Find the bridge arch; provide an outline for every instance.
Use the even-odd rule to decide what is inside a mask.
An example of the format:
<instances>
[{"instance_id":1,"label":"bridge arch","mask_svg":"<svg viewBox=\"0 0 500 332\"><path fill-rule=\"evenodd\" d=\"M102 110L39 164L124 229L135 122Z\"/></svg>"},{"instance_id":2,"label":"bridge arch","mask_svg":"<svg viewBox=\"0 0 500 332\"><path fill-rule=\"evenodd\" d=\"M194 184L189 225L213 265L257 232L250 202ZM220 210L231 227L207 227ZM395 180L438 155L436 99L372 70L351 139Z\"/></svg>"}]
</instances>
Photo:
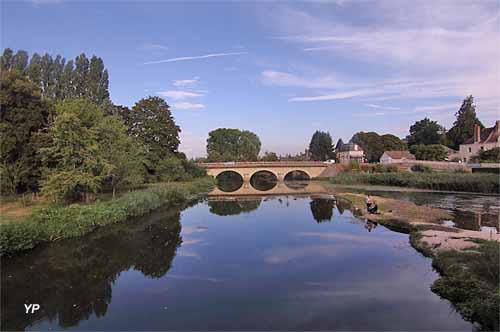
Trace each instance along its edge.
<instances>
[{"instance_id":1,"label":"bridge arch","mask_svg":"<svg viewBox=\"0 0 500 332\"><path fill-rule=\"evenodd\" d=\"M301 177L297 179L300 180L311 180L312 177L311 176L307 171L300 169L296 169L288 171L285 175L284 174L283 180L287 181L288 180L292 180L296 179L293 177Z\"/></svg>"},{"instance_id":2,"label":"bridge arch","mask_svg":"<svg viewBox=\"0 0 500 332\"><path fill-rule=\"evenodd\" d=\"M272 171L265 169L253 172L249 179L250 185L254 188L259 191L267 191L272 189L276 186L279 181L278 174ZM260 176L263 181L259 181L259 174Z\"/></svg>"},{"instance_id":3,"label":"bridge arch","mask_svg":"<svg viewBox=\"0 0 500 332\"><path fill-rule=\"evenodd\" d=\"M215 176L220 190L226 192L233 192L239 190L243 186L244 182L243 175L238 172L234 170L224 170L220 172Z\"/></svg>"}]
</instances>

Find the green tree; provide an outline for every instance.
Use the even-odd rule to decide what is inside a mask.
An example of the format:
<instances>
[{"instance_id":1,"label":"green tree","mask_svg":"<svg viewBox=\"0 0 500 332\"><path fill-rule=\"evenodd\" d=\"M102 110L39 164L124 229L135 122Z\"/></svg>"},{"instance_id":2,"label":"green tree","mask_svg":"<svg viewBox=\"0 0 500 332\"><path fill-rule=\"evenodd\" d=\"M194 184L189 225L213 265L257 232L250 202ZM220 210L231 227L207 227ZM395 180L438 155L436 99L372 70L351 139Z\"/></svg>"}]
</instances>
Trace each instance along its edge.
<instances>
[{"instance_id":1,"label":"green tree","mask_svg":"<svg viewBox=\"0 0 500 332\"><path fill-rule=\"evenodd\" d=\"M477 156L472 157L471 159L473 162L490 163L500 163L500 149L499 147L488 150L484 150L479 152Z\"/></svg>"},{"instance_id":2,"label":"green tree","mask_svg":"<svg viewBox=\"0 0 500 332\"><path fill-rule=\"evenodd\" d=\"M121 120L115 116L105 116L97 126L97 137L99 144L100 153L104 156L110 166L105 180L111 186L112 190L113 198L115 198L116 190L124 185L137 185L144 182L145 178L145 170L144 149L135 137L131 137L126 134L127 128Z\"/></svg>"},{"instance_id":3,"label":"green tree","mask_svg":"<svg viewBox=\"0 0 500 332\"><path fill-rule=\"evenodd\" d=\"M128 127L128 133L130 136L137 137L145 148L146 154L146 165L148 172L155 180L159 180L160 175L163 171L168 169L168 159L175 156L178 152L178 147L180 143L179 137L180 129L176 124L174 119L171 113L169 105L162 98L156 97L151 97L139 100L131 110L124 109L125 113L123 116Z\"/></svg>"},{"instance_id":4,"label":"green tree","mask_svg":"<svg viewBox=\"0 0 500 332\"><path fill-rule=\"evenodd\" d=\"M384 150L380 140L380 136L374 132L358 132L351 137L351 142L359 145L363 150L366 158L368 162L374 162L378 161L381 155L383 154Z\"/></svg>"},{"instance_id":5,"label":"green tree","mask_svg":"<svg viewBox=\"0 0 500 332\"><path fill-rule=\"evenodd\" d=\"M407 146L402 140L395 136L390 134L386 134L381 136L374 132L358 132L351 138L351 142L359 145L363 150L365 154L365 158L370 162L378 162L384 151L397 150L407 150Z\"/></svg>"},{"instance_id":6,"label":"green tree","mask_svg":"<svg viewBox=\"0 0 500 332\"><path fill-rule=\"evenodd\" d=\"M20 71L18 72L22 72L26 69L28 62L28 54L27 52L23 50L18 50L20 51L17 51L13 58L12 65L11 69L14 69Z\"/></svg>"},{"instance_id":7,"label":"green tree","mask_svg":"<svg viewBox=\"0 0 500 332\"><path fill-rule=\"evenodd\" d=\"M258 159L258 155L260 151L261 145L260 139L256 134L249 131L229 128L220 128L210 132L207 141L207 161L254 161Z\"/></svg>"},{"instance_id":8,"label":"green tree","mask_svg":"<svg viewBox=\"0 0 500 332\"><path fill-rule=\"evenodd\" d=\"M279 159L278 155L274 152L270 152L266 151L261 159L263 161L279 161Z\"/></svg>"},{"instance_id":9,"label":"green tree","mask_svg":"<svg viewBox=\"0 0 500 332\"><path fill-rule=\"evenodd\" d=\"M1 71L0 110L0 137L1 179L2 191L8 190L12 193L21 193L29 190L38 191L38 181L40 177L40 159L37 153L37 136L47 130L52 112L52 107L50 103L42 99L40 89L16 70Z\"/></svg>"},{"instance_id":10,"label":"green tree","mask_svg":"<svg viewBox=\"0 0 500 332\"><path fill-rule=\"evenodd\" d=\"M473 137L474 131L474 127L476 124L483 128L484 128L483 124L479 120L476 115L474 100L472 95L471 95L464 99L461 107L455 115L456 119L454 123L452 129L451 127L447 134L451 141L451 148L458 149L460 144L462 144L469 138Z\"/></svg>"},{"instance_id":11,"label":"green tree","mask_svg":"<svg viewBox=\"0 0 500 332\"><path fill-rule=\"evenodd\" d=\"M436 121L433 121L428 118L424 118L423 120L417 121L411 126L409 131L410 135L406 137L409 146L421 144L426 144L424 145L433 144L439 144L441 141L445 132L444 127L439 125Z\"/></svg>"},{"instance_id":12,"label":"green tree","mask_svg":"<svg viewBox=\"0 0 500 332\"><path fill-rule=\"evenodd\" d=\"M313 135L310 142L309 146L309 150L311 154L311 158L314 160L319 160L323 161L334 157L332 138L329 132L316 131Z\"/></svg>"},{"instance_id":13,"label":"green tree","mask_svg":"<svg viewBox=\"0 0 500 332\"><path fill-rule=\"evenodd\" d=\"M103 120L104 114L96 105L85 99L67 100L56 106L57 115L54 123L49 132L51 140L49 146L40 150L47 168L45 178L42 183L42 192L55 200L71 201L83 198L88 201L89 193L96 193L101 187L104 180L113 171L113 166L107 159L99 142L99 129Z\"/></svg>"},{"instance_id":14,"label":"green tree","mask_svg":"<svg viewBox=\"0 0 500 332\"><path fill-rule=\"evenodd\" d=\"M6 71L11 69L12 67L13 57L13 53L12 49L8 48L6 48L0 58L0 67L1 71Z\"/></svg>"},{"instance_id":15,"label":"green tree","mask_svg":"<svg viewBox=\"0 0 500 332\"><path fill-rule=\"evenodd\" d=\"M445 146L438 144L429 144L431 145L417 144L419 145L414 145L410 147L410 152L416 156L414 157L418 160L441 161L444 161L447 157L447 151Z\"/></svg>"}]
</instances>

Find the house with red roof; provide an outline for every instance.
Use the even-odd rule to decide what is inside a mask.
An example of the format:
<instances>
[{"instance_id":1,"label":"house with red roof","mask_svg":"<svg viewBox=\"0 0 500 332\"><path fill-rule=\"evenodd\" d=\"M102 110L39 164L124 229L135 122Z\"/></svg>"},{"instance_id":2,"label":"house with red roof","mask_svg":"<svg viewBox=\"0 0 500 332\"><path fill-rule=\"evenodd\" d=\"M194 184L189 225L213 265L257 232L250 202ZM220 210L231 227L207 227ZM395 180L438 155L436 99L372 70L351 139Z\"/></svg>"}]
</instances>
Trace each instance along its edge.
<instances>
[{"instance_id":1,"label":"house with red roof","mask_svg":"<svg viewBox=\"0 0 500 332\"><path fill-rule=\"evenodd\" d=\"M495 148L500 147L500 120L497 120L494 127L486 128L481 129L479 125L475 125L474 130L474 135L462 144L460 145L459 149L459 153L460 159L464 162L469 162L471 158L476 155L480 152L484 150L489 150Z\"/></svg>"}]
</instances>

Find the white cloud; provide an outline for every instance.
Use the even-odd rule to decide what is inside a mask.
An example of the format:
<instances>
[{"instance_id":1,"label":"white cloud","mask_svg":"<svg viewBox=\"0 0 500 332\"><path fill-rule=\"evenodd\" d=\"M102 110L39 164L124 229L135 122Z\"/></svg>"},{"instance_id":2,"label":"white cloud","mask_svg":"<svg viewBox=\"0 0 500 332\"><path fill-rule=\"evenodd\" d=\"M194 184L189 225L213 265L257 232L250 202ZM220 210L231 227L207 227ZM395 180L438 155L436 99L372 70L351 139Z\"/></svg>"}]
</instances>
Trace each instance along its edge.
<instances>
[{"instance_id":1,"label":"white cloud","mask_svg":"<svg viewBox=\"0 0 500 332\"><path fill-rule=\"evenodd\" d=\"M247 54L247 52L230 52L226 53L215 53L196 56L188 56L182 57L172 58L161 60L145 62L144 65L154 64L167 63L172 62L183 61L194 60L212 58L217 57L221 57L239 55Z\"/></svg>"},{"instance_id":2,"label":"white cloud","mask_svg":"<svg viewBox=\"0 0 500 332\"><path fill-rule=\"evenodd\" d=\"M179 87L191 86L197 84L199 81L199 77L194 77L193 79L175 80L173 83L174 86Z\"/></svg>"},{"instance_id":3,"label":"white cloud","mask_svg":"<svg viewBox=\"0 0 500 332\"><path fill-rule=\"evenodd\" d=\"M182 99L198 97L204 96L204 94L202 93L189 91L177 90L169 90L165 91L157 92L157 94L163 97L166 97L174 99Z\"/></svg>"},{"instance_id":4,"label":"white cloud","mask_svg":"<svg viewBox=\"0 0 500 332\"><path fill-rule=\"evenodd\" d=\"M315 96L297 97L293 97L288 100L292 102L303 101L322 101L331 100L344 99L362 96L367 96L375 94L380 93L380 90L374 89L363 89L359 90L356 90L340 92L335 93L331 94L324 94Z\"/></svg>"},{"instance_id":5,"label":"white cloud","mask_svg":"<svg viewBox=\"0 0 500 332\"><path fill-rule=\"evenodd\" d=\"M295 45L312 58L309 63L318 63L309 67L316 75L303 76L271 70L262 73L262 81L268 85L301 87L309 89L322 89L313 95L293 97L289 101L306 101L333 100L341 98L363 98L364 102L376 105L376 101L403 99L463 98L471 93L480 106L484 100L500 99L500 62L499 5L497 1L486 1L476 2L440 0L411 2L393 1L344 2L343 8L315 13L305 10L299 10L288 5L277 6L276 10L264 12L266 24L272 24L278 40ZM363 78L347 76L353 66L361 68L369 66L370 70ZM349 20L350 15L343 15L343 10L350 10L354 8L363 13L361 21ZM349 66L325 67L318 64L340 59L349 61Z\"/></svg>"},{"instance_id":6,"label":"white cloud","mask_svg":"<svg viewBox=\"0 0 500 332\"><path fill-rule=\"evenodd\" d=\"M272 70L266 70L261 73L261 79L264 83L269 85L284 86L292 86L310 88L332 88L337 87L342 85L336 78L332 76L328 76L317 78L312 79L303 77L290 73Z\"/></svg>"},{"instance_id":7,"label":"white cloud","mask_svg":"<svg viewBox=\"0 0 500 332\"><path fill-rule=\"evenodd\" d=\"M149 44L144 44L142 47L143 50L159 52L168 50L168 47L164 45L155 43L147 43Z\"/></svg>"},{"instance_id":8,"label":"white cloud","mask_svg":"<svg viewBox=\"0 0 500 332\"><path fill-rule=\"evenodd\" d=\"M401 108L399 107L383 106L382 105L372 104L365 104L365 106L372 108L387 110L398 110Z\"/></svg>"},{"instance_id":9,"label":"white cloud","mask_svg":"<svg viewBox=\"0 0 500 332\"><path fill-rule=\"evenodd\" d=\"M200 103L181 102L179 103L174 103L173 106L174 109L182 110L186 110L201 109L205 108L205 105Z\"/></svg>"}]
</instances>

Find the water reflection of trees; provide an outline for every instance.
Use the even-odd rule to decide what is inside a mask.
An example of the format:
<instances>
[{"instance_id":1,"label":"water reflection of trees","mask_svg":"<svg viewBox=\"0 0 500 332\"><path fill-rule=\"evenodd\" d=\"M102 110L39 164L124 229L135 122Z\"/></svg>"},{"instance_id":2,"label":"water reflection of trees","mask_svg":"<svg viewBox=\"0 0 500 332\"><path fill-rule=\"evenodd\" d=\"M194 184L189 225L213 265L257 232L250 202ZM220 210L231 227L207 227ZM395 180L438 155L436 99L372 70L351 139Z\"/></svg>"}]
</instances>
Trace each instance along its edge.
<instances>
[{"instance_id":1,"label":"water reflection of trees","mask_svg":"<svg viewBox=\"0 0 500 332\"><path fill-rule=\"evenodd\" d=\"M252 187L259 191L267 191L273 189L277 184L278 180L274 174L268 171L259 171L254 174L250 179L250 183Z\"/></svg>"},{"instance_id":2,"label":"water reflection of trees","mask_svg":"<svg viewBox=\"0 0 500 332\"><path fill-rule=\"evenodd\" d=\"M136 220L109 226L82 238L62 241L32 251L24 255L2 260L1 282L2 326L3 330L23 330L38 321L46 319L53 320L57 318L61 327L68 327L77 325L79 321L87 319L93 314L99 317L105 315L112 298L112 284L121 272L133 268L152 278L159 278L169 270L177 249L181 242L180 210L165 212L157 212L140 221ZM34 314L25 315L24 303L38 303L42 308Z\"/></svg>"},{"instance_id":3,"label":"water reflection of trees","mask_svg":"<svg viewBox=\"0 0 500 332\"><path fill-rule=\"evenodd\" d=\"M225 216L236 215L243 213L247 213L255 210L259 207L261 203L260 198L255 200L232 200L212 201L208 201L208 205L210 209L209 211L214 214L221 216Z\"/></svg>"},{"instance_id":4,"label":"water reflection of trees","mask_svg":"<svg viewBox=\"0 0 500 332\"><path fill-rule=\"evenodd\" d=\"M319 223L327 221L331 221L333 215L333 211L335 207L335 199L317 198L311 200L310 204L310 208L314 219Z\"/></svg>"},{"instance_id":5,"label":"water reflection of trees","mask_svg":"<svg viewBox=\"0 0 500 332\"><path fill-rule=\"evenodd\" d=\"M226 192L233 192L241 188L243 184L243 178L238 173L231 171L225 171L227 172L223 172L217 176L217 186L221 191Z\"/></svg>"}]
</instances>

